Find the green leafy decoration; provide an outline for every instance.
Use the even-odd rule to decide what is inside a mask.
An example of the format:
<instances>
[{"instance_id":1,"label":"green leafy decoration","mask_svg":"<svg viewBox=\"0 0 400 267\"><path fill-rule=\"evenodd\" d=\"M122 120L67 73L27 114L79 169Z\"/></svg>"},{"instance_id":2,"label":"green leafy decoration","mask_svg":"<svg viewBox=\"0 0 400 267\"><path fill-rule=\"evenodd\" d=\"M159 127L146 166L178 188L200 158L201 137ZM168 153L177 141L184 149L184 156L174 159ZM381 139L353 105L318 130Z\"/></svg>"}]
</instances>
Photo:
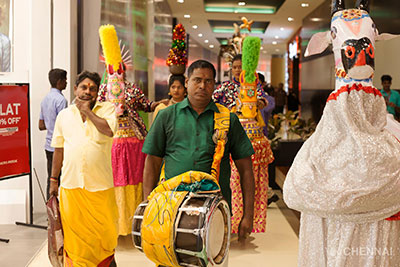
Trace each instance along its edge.
<instances>
[{"instance_id":1,"label":"green leafy decoration","mask_svg":"<svg viewBox=\"0 0 400 267\"><path fill-rule=\"evenodd\" d=\"M255 82L256 79L255 72L257 68L258 64L260 50L261 42L260 38L256 37L249 36L244 39L243 49L242 62L242 69L245 70L245 80L247 83L251 83Z\"/></svg>"}]
</instances>

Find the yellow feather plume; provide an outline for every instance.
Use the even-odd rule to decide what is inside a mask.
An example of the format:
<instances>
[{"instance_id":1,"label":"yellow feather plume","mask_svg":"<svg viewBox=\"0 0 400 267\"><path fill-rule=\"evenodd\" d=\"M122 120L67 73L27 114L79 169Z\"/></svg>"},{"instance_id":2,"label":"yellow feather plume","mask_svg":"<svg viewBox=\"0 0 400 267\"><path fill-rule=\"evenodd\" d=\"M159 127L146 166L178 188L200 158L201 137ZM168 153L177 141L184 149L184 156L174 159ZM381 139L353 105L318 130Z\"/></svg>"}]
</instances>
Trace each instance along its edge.
<instances>
[{"instance_id":1,"label":"yellow feather plume","mask_svg":"<svg viewBox=\"0 0 400 267\"><path fill-rule=\"evenodd\" d=\"M117 34L113 25L112 25L106 24L108 25L102 25L99 29L99 34L104 56L105 57L105 61L107 65L112 65L115 71L119 70L119 65L122 61L121 53L119 44Z\"/></svg>"}]
</instances>

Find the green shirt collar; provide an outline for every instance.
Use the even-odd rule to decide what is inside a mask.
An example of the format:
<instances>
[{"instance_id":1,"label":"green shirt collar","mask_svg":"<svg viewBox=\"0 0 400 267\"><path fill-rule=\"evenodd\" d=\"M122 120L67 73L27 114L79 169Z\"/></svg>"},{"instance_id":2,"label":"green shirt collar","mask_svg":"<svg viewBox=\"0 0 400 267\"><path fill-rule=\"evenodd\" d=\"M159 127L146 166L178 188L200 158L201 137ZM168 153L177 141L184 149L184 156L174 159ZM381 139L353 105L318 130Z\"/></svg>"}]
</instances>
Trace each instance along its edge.
<instances>
[{"instance_id":1,"label":"green shirt collar","mask_svg":"<svg viewBox=\"0 0 400 267\"><path fill-rule=\"evenodd\" d=\"M213 110L211 111L215 112L219 113L219 110L215 103L214 103L211 98L209 103L203 112L206 112L208 110ZM193 110L189 101L187 97L181 102L180 101L178 108L180 109L189 108Z\"/></svg>"}]
</instances>

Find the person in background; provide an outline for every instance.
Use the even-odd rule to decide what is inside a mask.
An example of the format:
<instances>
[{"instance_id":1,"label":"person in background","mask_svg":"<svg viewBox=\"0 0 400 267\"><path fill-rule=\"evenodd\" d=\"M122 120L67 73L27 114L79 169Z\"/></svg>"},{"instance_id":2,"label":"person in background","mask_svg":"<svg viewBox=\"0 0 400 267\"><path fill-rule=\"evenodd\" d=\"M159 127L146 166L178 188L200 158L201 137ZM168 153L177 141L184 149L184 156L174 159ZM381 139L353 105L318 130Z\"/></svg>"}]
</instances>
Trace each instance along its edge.
<instances>
[{"instance_id":1,"label":"person in background","mask_svg":"<svg viewBox=\"0 0 400 267\"><path fill-rule=\"evenodd\" d=\"M61 111L67 107L67 101L61 92L66 89L67 81L67 71L60 69L56 68L49 71L48 76L51 87L50 91L41 102L41 107L38 126L40 131L47 130L45 146L44 146L46 155L47 163L47 171L48 175L46 195L48 200L50 196L49 191L50 185L50 181L54 149L51 145L55 121L57 116Z\"/></svg>"},{"instance_id":2,"label":"person in background","mask_svg":"<svg viewBox=\"0 0 400 267\"><path fill-rule=\"evenodd\" d=\"M184 75L170 75L168 85L169 91L168 95L172 96L171 97L168 104L166 106L164 103L160 103L156 108L154 112L153 118L155 118L158 112L163 109L167 107L180 102L184 100L187 94L187 91L185 87L185 79Z\"/></svg>"},{"instance_id":3,"label":"person in background","mask_svg":"<svg viewBox=\"0 0 400 267\"><path fill-rule=\"evenodd\" d=\"M286 93L283 89L284 84L283 83L279 83L278 87L275 88L274 91L275 104L275 108L273 112L275 114L284 112L284 108L287 103L287 97Z\"/></svg>"},{"instance_id":4,"label":"person in background","mask_svg":"<svg viewBox=\"0 0 400 267\"><path fill-rule=\"evenodd\" d=\"M264 121L266 125L263 128L263 132L266 137L268 137L268 122L273 110L274 110L275 106L275 100L273 96L268 95L267 91L266 90L267 84L266 84L264 75L260 73L258 73L260 84L264 91L266 95L266 98L268 102L268 104L265 108L261 109L261 113Z\"/></svg>"},{"instance_id":5,"label":"person in background","mask_svg":"<svg viewBox=\"0 0 400 267\"><path fill-rule=\"evenodd\" d=\"M129 240L132 230L132 225L134 213L137 207L142 202L143 189L142 187L145 156L141 151L145 137L147 132L145 123L139 112L153 112L160 102L150 101L139 87L126 79L127 71L133 68L132 62L130 58L129 52L120 47L117 34L114 25L102 25L99 29L99 35L104 55L105 71L102 82L99 89L98 98L98 102L109 102L114 103L118 124L116 133L115 131L111 152L111 157L116 200L119 215L118 219L119 223L118 227L119 235L126 236Z\"/></svg>"},{"instance_id":6,"label":"person in background","mask_svg":"<svg viewBox=\"0 0 400 267\"><path fill-rule=\"evenodd\" d=\"M382 85L382 89L380 90L385 100L387 108L388 113L392 114L396 119L400 118L396 116L396 113L400 114L400 95L397 91L393 90L391 90L392 78L390 75L382 75L381 78Z\"/></svg>"},{"instance_id":7,"label":"person in background","mask_svg":"<svg viewBox=\"0 0 400 267\"><path fill-rule=\"evenodd\" d=\"M268 138L268 128L269 118L270 118L275 107L275 98L269 95L268 94L266 90L268 89L266 84L264 75L260 73L258 73L260 83L266 94L267 99L268 101L268 105L260 111L262 115L265 125L263 128L263 132L266 137ZM270 179L268 179L269 184L268 187L268 193L267 191L268 198L267 205L271 205L270 204L279 200L279 196L274 192L270 185Z\"/></svg>"},{"instance_id":8,"label":"person in background","mask_svg":"<svg viewBox=\"0 0 400 267\"><path fill-rule=\"evenodd\" d=\"M298 95L295 93L294 93L292 88L290 88L288 89L287 102L287 106L288 110L292 111L294 112L299 110L299 106L300 104Z\"/></svg>"},{"instance_id":9,"label":"person in background","mask_svg":"<svg viewBox=\"0 0 400 267\"><path fill-rule=\"evenodd\" d=\"M273 97L274 93L274 88L270 83L266 83L265 87L263 88L265 92L269 95Z\"/></svg>"},{"instance_id":10,"label":"person in background","mask_svg":"<svg viewBox=\"0 0 400 267\"><path fill-rule=\"evenodd\" d=\"M64 266L116 266L114 256L115 249L117 245L118 233L118 211L115 198L111 161L111 149L113 141L113 136L117 129L117 119L114 105L109 102L98 102L97 99L100 82L100 77L97 73L85 71L78 75L74 88L75 99L74 104L60 112L55 124L52 145L55 149L53 160L50 195L58 196L58 181L55 177L59 176L62 166L62 175L60 181L60 210L64 239Z\"/></svg>"},{"instance_id":11,"label":"person in background","mask_svg":"<svg viewBox=\"0 0 400 267\"><path fill-rule=\"evenodd\" d=\"M232 77L233 75L232 81L226 81L222 83L219 87L217 87L212 96L214 102L222 105L226 107L230 110L236 105L236 100L238 96L240 89L240 85L239 78L242 71L242 55L238 53L232 60ZM266 95L260 86L259 88L258 86L257 91L258 107L261 109L268 105L266 99Z\"/></svg>"}]
</instances>

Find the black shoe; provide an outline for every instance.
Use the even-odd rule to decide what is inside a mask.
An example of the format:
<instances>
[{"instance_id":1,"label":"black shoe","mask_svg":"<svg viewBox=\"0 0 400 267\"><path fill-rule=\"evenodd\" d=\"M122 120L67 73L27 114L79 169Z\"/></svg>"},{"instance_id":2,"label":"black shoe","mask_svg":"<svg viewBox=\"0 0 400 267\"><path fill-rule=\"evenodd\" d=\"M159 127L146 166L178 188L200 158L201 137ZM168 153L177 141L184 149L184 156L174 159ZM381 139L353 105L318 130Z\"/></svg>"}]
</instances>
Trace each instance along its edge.
<instances>
[{"instance_id":1,"label":"black shoe","mask_svg":"<svg viewBox=\"0 0 400 267\"><path fill-rule=\"evenodd\" d=\"M267 203L268 207L271 203L276 202L280 199L278 195L274 194L272 197L268 198L268 205Z\"/></svg>"}]
</instances>

